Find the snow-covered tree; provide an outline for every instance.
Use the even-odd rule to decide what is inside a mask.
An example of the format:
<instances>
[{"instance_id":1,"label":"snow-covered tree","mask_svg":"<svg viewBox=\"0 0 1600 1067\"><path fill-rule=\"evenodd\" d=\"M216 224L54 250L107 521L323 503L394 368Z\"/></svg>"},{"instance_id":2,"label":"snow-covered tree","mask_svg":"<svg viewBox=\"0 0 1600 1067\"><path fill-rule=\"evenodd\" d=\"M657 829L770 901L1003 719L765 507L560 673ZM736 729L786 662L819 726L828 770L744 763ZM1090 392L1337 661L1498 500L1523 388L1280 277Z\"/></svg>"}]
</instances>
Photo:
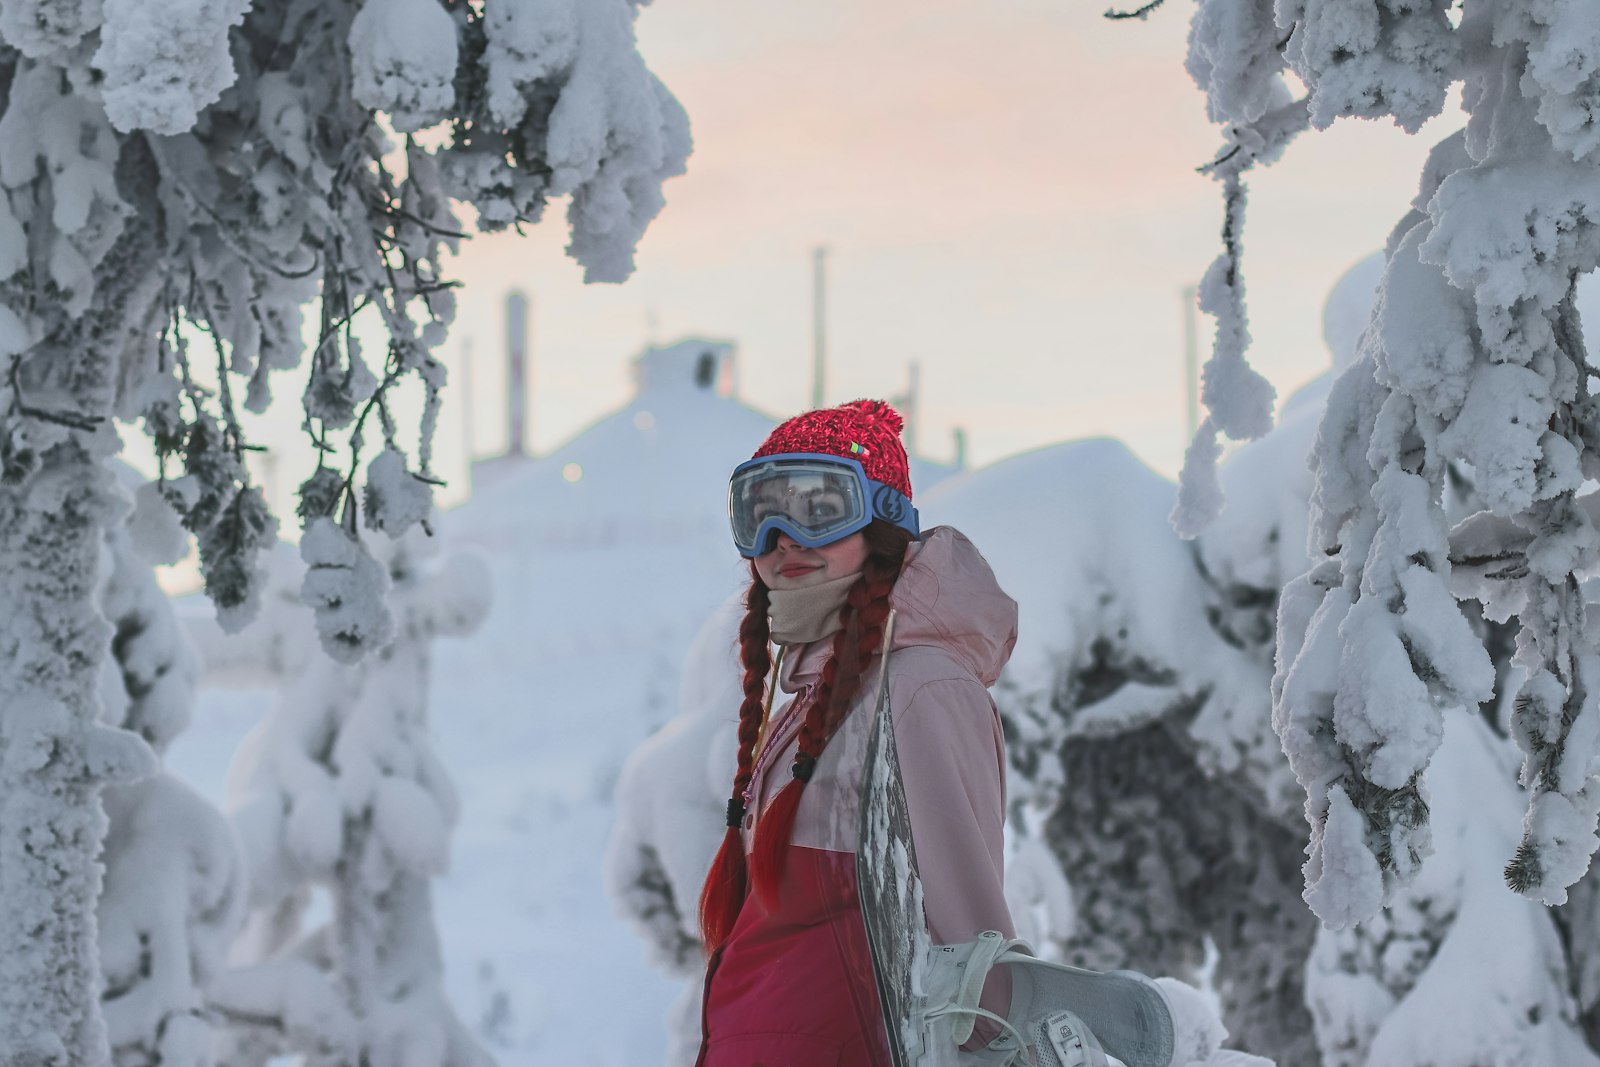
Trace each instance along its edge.
<instances>
[{"instance_id":1,"label":"snow-covered tree","mask_svg":"<svg viewBox=\"0 0 1600 1067\"><path fill-rule=\"evenodd\" d=\"M1476 601L1465 605L1496 669L1495 693L1475 715L1461 710L1451 715L1431 779L1437 852L1417 882L1398 891L1385 910L1366 922L1339 930L1319 929L1306 966L1304 1000L1315 1022L1315 1045L1298 1062L1354 1067L1361 1064L1506 1065L1531 1062L1592 1063L1595 1055L1577 1018L1585 937L1563 935L1563 915L1511 894L1492 859L1496 849L1510 849L1516 838L1515 750L1499 715L1499 695L1516 689L1506 628L1483 618ZM1277 430L1231 456L1220 470L1230 505L1196 542L1208 576L1226 594L1218 604L1237 603L1229 632L1254 635L1270 670L1278 588L1313 565L1304 548L1312 473L1304 467L1331 383L1331 375L1290 398ZM1365 309L1383 272L1382 257L1374 257L1349 274L1330 298L1323 331L1335 353L1335 374L1357 360L1357 325L1336 322L1338 304L1367 316L1351 287L1365 289ZM1443 503L1450 519L1462 519L1478 506L1469 468L1448 471ZM1442 1038L1436 1022L1448 1012L1466 1021ZM1297 866L1304 855L1299 833L1282 856ZM1493 939L1505 948L1485 960L1479 947ZM1279 830L1291 826L1288 804L1280 808Z\"/></svg>"},{"instance_id":2,"label":"snow-covered tree","mask_svg":"<svg viewBox=\"0 0 1600 1067\"><path fill-rule=\"evenodd\" d=\"M629 755L615 789L619 815L607 846L606 885L620 911L639 925L657 962L674 972L686 975L699 971L702 954L697 909L698 896L718 840L716 819L722 760L733 758L725 728L730 699L736 707L741 696L735 671L738 627L744 613L743 597L737 594L716 611L700 629L683 669L678 714Z\"/></svg>"},{"instance_id":3,"label":"snow-covered tree","mask_svg":"<svg viewBox=\"0 0 1600 1067\"><path fill-rule=\"evenodd\" d=\"M243 860L233 828L219 811L174 776L159 770L134 783L107 787L104 798L109 824L102 856L106 883L97 908L103 985L101 995L113 1063L120 1067L171 1067L209 1063L214 1034L206 999L210 984L220 972L244 914L245 888ZM144 739L159 754L189 721L198 668L172 607L155 582L152 566L176 562L187 550L187 538L154 485L124 470L124 483L134 488L135 507L127 522L109 529L101 606L115 631L102 682L105 720Z\"/></svg>"},{"instance_id":4,"label":"snow-covered tree","mask_svg":"<svg viewBox=\"0 0 1600 1067\"><path fill-rule=\"evenodd\" d=\"M1434 793L1442 828L1437 857L1424 880L1400 893L1379 920L1341 931L1319 930L1300 898L1297 869L1304 857L1300 792L1272 734L1270 688L1282 585L1313 567L1304 545L1313 475L1308 468L1332 375L1289 397L1277 429L1231 455L1218 472L1230 504L1186 553L1159 515L1171 491L1112 450L1067 447L1051 472L1044 452L1029 466L1002 463L930 495L928 510L972 530L1005 583L1045 596L1051 610L1026 618L1014 675L999 690L1021 779L1012 789L1029 803L1054 802L1042 835L1072 887L1072 923L1052 930L1066 954L1095 966L1128 965L1155 972L1192 974L1209 939L1216 950L1213 978L1238 1045L1294 1064L1592 1062L1576 1012L1595 995L1584 931L1595 929L1589 904L1567 916L1515 898L1483 858L1514 837L1515 811L1506 808L1514 757L1492 701L1453 720ZM1384 263L1377 256L1352 271L1330 295L1323 324L1337 374L1353 366ZM1205 718L1187 718L1219 668L1235 686L1208 718L1229 728L1213 737L1255 738L1255 753L1217 775ZM1153 685L1176 695L1157 719L1099 719L1104 709L1147 699ZM1447 997L1474 1020L1459 1041L1406 1044L1435 1030ZM1470 469L1454 468L1448 480L1447 513L1458 520L1478 507ZM1511 649L1476 615L1500 677L1509 678ZM1505 929L1518 931L1488 970L1471 954ZM1050 483L1061 495L1055 512L1018 487ZM1055 667L1054 681L1027 668L1040 644ZM1063 625L1062 604L1069 619L1105 618L1080 632ZM1052 545L1026 544L1029 528L1052 532ZM1171 591L1165 602L1139 592L1148 582ZM1097 517L1098 533L1069 517L1070 510ZM1019 522L1020 499L1041 512ZM1451 551L1473 556L1465 540Z\"/></svg>"},{"instance_id":5,"label":"snow-covered tree","mask_svg":"<svg viewBox=\"0 0 1600 1067\"><path fill-rule=\"evenodd\" d=\"M98 1065L107 1055L96 995L95 925L103 789L151 770L155 760L136 735L100 724L95 684L112 636L95 598L102 538L122 513L105 460L119 450L112 420L141 421L162 460L164 492L197 540L207 587L225 624L237 627L255 613L263 577L256 556L274 540L276 524L242 462L250 443L239 410L260 411L271 398L271 374L310 358L302 402L322 463L300 489L312 567L306 590L329 652L349 659L385 646L395 624L381 594L383 572L356 536L363 523L397 538L424 510L443 367L434 355L454 308L440 258L463 236L451 203L463 202L486 231L538 220L549 196L570 196L571 252L592 280L620 280L630 271L635 242L662 204L660 182L683 168L689 145L682 109L644 67L633 44L631 0L545 0L523 4L444 0L288 0L282 3L7 0L0 8L0 597L0 892L0 1061L16 1063ZM421 430L403 436L392 405L404 387L422 394ZM359 314L383 323L388 350L365 354L352 331ZM306 346L301 308L315 299L313 340Z\"/></svg>"},{"instance_id":6,"label":"snow-covered tree","mask_svg":"<svg viewBox=\"0 0 1600 1067\"><path fill-rule=\"evenodd\" d=\"M698 918L699 895L720 838L725 769L736 757L736 737L728 728L730 708L737 708L741 695L737 665L737 634L744 610L743 594L733 596L704 623L684 664L677 715L628 756L615 788L617 816L606 846L605 882L615 907L639 929L650 948L652 960L685 983L668 1023L669 1041L663 1060L670 1067L687 1067L694 1062L700 1039L701 976L705 965Z\"/></svg>"},{"instance_id":7,"label":"snow-covered tree","mask_svg":"<svg viewBox=\"0 0 1600 1067\"><path fill-rule=\"evenodd\" d=\"M1520 833L1515 746L1478 716L1457 711L1447 719L1443 739L1429 775L1436 853L1414 881L1396 892L1391 904L1372 919L1338 930L1320 929L1307 971L1307 994L1325 1067L1361 1067L1384 1064L1448 1067L1514 1067L1521 1064L1598 1065L1600 1058L1579 1017L1580 972L1557 917L1560 911L1517 896L1503 884L1496 855L1514 846Z\"/></svg>"},{"instance_id":8,"label":"snow-covered tree","mask_svg":"<svg viewBox=\"0 0 1600 1067\"><path fill-rule=\"evenodd\" d=\"M1018 646L995 692L1007 727L1016 855L1030 856L1020 842L1041 842L1071 891L1070 916L1035 931L1042 944L1065 959L1100 969L1124 967L1196 981L1215 947L1213 982L1221 995L1224 1019L1237 1047L1297 1065L1316 1061L1302 978L1315 923L1298 898L1299 845L1289 777L1269 723L1271 607L1257 595L1236 596L1169 527L1174 488L1113 442L1088 441L1041 450L956 479L930 494L923 510L968 532L1021 604ZM1007 867L1018 909L1025 915L1040 859ZM1246 483L1270 485L1258 463ZM1261 454L1281 464L1285 449L1279 444Z\"/></svg>"},{"instance_id":9,"label":"snow-covered tree","mask_svg":"<svg viewBox=\"0 0 1600 1067\"><path fill-rule=\"evenodd\" d=\"M1416 203L1394 239L1362 359L1333 388L1317 446L1310 551L1322 563L1284 592L1274 724L1308 797L1307 900L1326 923L1344 925L1370 918L1414 878L1433 849L1425 774L1442 740L1447 709L1489 701L1497 674L1457 598L1476 597L1491 620L1519 619L1515 661L1525 675L1511 716L1529 799L1522 836L1505 869L1508 884L1535 899L1558 904L1590 864L1600 800L1593 764L1600 751L1600 689L1579 579L1600 555L1594 523L1579 499L1599 441L1574 296L1576 280L1600 263L1600 125L1600 27L1587 0L1405 0L1200 0L1188 62L1230 144L1213 168L1226 184L1230 206L1224 292L1242 292L1237 242L1243 170L1272 159L1295 133L1345 116L1388 117L1412 133L1442 109L1451 85L1460 83L1467 127L1434 150ZM1475 572L1480 581L1452 583L1451 538L1443 498L1452 467L1470 469L1474 493L1505 530L1522 530L1517 562ZM1259 396L1229 384L1239 374L1237 346L1220 346L1206 388L1212 411L1255 406ZM1219 336L1242 334L1242 301L1231 301L1220 318ZM1292 100L1280 74L1293 71L1307 93ZM1207 516L1204 507L1187 515L1191 531ZM1478 541L1477 549L1498 558L1503 547Z\"/></svg>"},{"instance_id":10,"label":"snow-covered tree","mask_svg":"<svg viewBox=\"0 0 1600 1067\"><path fill-rule=\"evenodd\" d=\"M309 1064L403 1063L423 1067L459 1067L487 1062L444 998L441 958L432 916L430 881L444 870L456 807L455 791L434 750L426 714L431 642L437 637L468 634L480 624L490 600L482 562L468 554L430 561L432 543L415 531L398 542L379 541L398 619L397 635L382 651L354 666L331 660L311 639L306 610L290 594L301 578L291 556L280 555L274 604L261 632L248 632L238 643L255 650L254 669L273 675L282 688L274 710L254 729L230 775L231 813L245 845L250 885L249 922L231 954L232 968L213 986L212 1005L235 1026L224 1061L230 1064L264 1063L279 1052L299 1051ZM313 892L325 890L332 910L326 924L304 927ZM223 647L216 663L223 672L243 670L247 657Z\"/></svg>"}]
</instances>

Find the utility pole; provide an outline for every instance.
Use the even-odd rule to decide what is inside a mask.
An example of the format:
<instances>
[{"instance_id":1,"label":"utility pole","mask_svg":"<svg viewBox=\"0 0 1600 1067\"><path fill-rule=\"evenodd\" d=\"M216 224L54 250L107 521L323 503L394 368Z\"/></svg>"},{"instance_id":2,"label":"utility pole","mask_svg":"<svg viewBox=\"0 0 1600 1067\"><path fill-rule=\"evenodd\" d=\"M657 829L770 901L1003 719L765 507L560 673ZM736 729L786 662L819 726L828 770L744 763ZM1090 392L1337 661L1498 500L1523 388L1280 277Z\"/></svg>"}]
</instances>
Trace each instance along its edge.
<instances>
[{"instance_id":1,"label":"utility pole","mask_svg":"<svg viewBox=\"0 0 1600 1067\"><path fill-rule=\"evenodd\" d=\"M912 359L909 364L909 383L903 410L904 432L904 443L908 453L917 454L917 432L920 419L920 360Z\"/></svg>"},{"instance_id":2,"label":"utility pole","mask_svg":"<svg viewBox=\"0 0 1600 1067\"><path fill-rule=\"evenodd\" d=\"M475 419L473 408L473 354L472 341L470 337L462 339L462 382L460 391L463 398L462 411L463 446L469 471L476 459L476 453L473 426Z\"/></svg>"},{"instance_id":3,"label":"utility pole","mask_svg":"<svg viewBox=\"0 0 1600 1067\"><path fill-rule=\"evenodd\" d=\"M1197 286L1186 286L1181 291L1184 313L1185 353L1185 372L1186 390L1185 397L1187 436L1192 441L1198 429L1198 406L1199 392L1198 371Z\"/></svg>"},{"instance_id":4,"label":"utility pole","mask_svg":"<svg viewBox=\"0 0 1600 1067\"><path fill-rule=\"evenodd\" d=\"M813 372L812 409L820 409L823 405L825 374L825 355L826 351L825 324L826 246L817 246L813 252Z\"/></svg>"}]
</instances>

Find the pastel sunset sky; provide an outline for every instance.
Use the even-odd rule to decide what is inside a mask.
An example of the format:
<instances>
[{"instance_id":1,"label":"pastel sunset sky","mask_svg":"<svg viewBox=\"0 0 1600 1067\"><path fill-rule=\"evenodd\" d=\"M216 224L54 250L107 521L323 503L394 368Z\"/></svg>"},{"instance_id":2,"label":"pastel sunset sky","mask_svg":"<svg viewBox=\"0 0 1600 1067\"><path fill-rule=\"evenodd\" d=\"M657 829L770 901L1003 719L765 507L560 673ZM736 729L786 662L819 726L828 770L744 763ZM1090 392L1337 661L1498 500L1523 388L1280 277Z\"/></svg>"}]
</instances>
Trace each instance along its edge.
<instances>
[{"instance_id":1,"label":"pastel sunset sky","mask_svg":"<svg viewBox=\"0 0 1600 1067\"><path fill-rule=\"evenodd\" d=\"M1220 250L1221 188L1195 171L1222 143L1183 64L1192 2L1171 0L1143 21L1107 21L1101 0L656 0L637 21L644 58L688 110L696 146L686 175L667 183L667 206L638 247L638 273L624 285L583 286L580 267L565 257L564 203L526 233L476 237L448 266L464 282L456 325L442 353L453 374L435 448L445 506L467 494L466 450L495 455L506 447L503 302L518 287L533 298L529 447L546 452L631 397L630 362L646 344L695 335L737 342L741 398L777 417L810 406L812 248L828 247L828 403L903 391L911 359L921 362L920 451L936 460L953 455L952 428L966 428L969 462L979 466L1033 447L1085 436L1116 435L1155 469L1174 477L1186 446L1182 295ZM1426 150L1461 121L1453 107L1413 138L1389 124L1351 121L1300 137L1281 162L1252 174L1244 245L1254 361L1283 397L1327 368L1319 321L1326 292L1348 267L1378 248L1412 196ZM298 384L290 374L254 437L273 449L268 494L292 535L292 490L315 463L300 440ZM1210 320L1200 318L1201 358L1209 350ZM135 463L143 444L126 433Z\"/></svg>"},{"instance_id":2,"label":"pastel sunset sky","mask_svg":"<svg viewBox=\"0 0 1600 1067\"><path fill-rule=\"evenodd\" d=\"M1173 0L1141 22L1103 19L1104 3L1084 0L737 0L656 0L639 18L640 50L689 112L696 145L687 175L667 185L668 205L639 246L637 275L623 286L586 287L563 253L562 219L554 213L528 235L478 239L455 264L467 284L450 352L470 338L475 448L493 453L504 446L502 296L514 284L534 298L530 445L548 450L631 395L628 362L646 343L699 334L738 342L741 397L777 416L801 411L810 401L812 247L828 247L828 402L901 391L912 358L922 365L921 450L936 459L950 456L952 427L967 428L970 460L980 464L1060 439L1117 435L1156 469L1175 475L1185 443L1182 288L1195 283L1219 248L1220 187L1195 171L1221 143L1183 66L1191 3ZM1328 366L1319 331L1322 300L1342 271L1378 247L1411 198L1426 150L1460 121L1452 109L1413 138L1387 123L1351 122L1300 137L1280 163L1253 174L1245 242L1254 360L1284 396ZM440 432L441 468L463 446L458 395ZM1202 358L1209 347L1210 320L1200 319Z\"/></svg>"}]
</instances>

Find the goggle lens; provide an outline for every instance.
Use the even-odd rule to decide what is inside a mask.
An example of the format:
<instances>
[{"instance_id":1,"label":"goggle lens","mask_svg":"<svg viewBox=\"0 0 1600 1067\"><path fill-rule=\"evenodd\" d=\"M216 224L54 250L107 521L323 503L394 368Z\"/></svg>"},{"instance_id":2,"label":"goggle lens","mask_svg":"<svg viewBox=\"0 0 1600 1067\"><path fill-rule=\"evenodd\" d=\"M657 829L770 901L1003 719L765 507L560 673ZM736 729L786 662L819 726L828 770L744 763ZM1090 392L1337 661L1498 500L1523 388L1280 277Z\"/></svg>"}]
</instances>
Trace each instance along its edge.
<instances>
[{"instance_id":1,"label":"goggle lens","mask_svg":"<svg viewBox=\"0 0 1600 1067\"><path fill-rule=\"evenodd\" d=\"M730 486L730 512L736 543L746 554L758 554L771 546L757 543L758 537L770 542L774 531L781 530L808 547L818 547L862 528L871 518L859 475L850 467L830 466L818 461L778 461L756 466L736 474ZM767 535L761 536L762 526L768 526Z\"/></svg>"}]
</instances>

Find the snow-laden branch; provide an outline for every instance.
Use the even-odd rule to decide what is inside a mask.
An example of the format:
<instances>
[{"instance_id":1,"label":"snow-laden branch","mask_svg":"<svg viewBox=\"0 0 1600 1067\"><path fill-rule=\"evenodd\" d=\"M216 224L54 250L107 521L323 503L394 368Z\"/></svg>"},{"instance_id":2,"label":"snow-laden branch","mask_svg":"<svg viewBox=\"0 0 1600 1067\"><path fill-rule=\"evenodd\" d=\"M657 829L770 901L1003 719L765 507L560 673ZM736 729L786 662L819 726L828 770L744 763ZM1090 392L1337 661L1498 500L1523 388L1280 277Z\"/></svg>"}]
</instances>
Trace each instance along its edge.
<instances>
[{"instance_id":1,"label":"snow-laden branch","mask_svg":"<svg viewBox=\"0 0 1600 1067\"><path fill-rule=\"evenodd\" d=\"M1254 0L1202 0L1192 22L1186 69L1206 95L1209 118L1225 125L1226 148L1200 170L1218 179L1224 189L1223 251L1206 272L1198 293L1200 310L1216 318L1213 352L1202 371L1202 403L1208 412L1187 451L1172 521L1180 536L1194 538L1220 514L1224 500L1217 474L1224 436L1239 440L1258 438L1271 428L1275 390L1245 359L1249 338L1244 291L1243 257L1246 193L1243 175L1257 163L1271 163L1308 123L1307 100L1292 100L1281 76L1286 64L1276 38L1272 4Z\"/></svg>"},{"instance_id":2,"label":"snow-laden branch","mask_svg":"<svg viewBox=\"0 0 1600 1067\"><path fill-rule=\"evenodd\" d=\"M1320 915L1334 926L1363 921L1411 881L1432 848L1424 774L1442 735L1443 708L1483 701L1496 680L1481 644L1455 603L1462 594L1479 598L1489 619L1519 618L1516 664L1525 672L1510 724L1524 755L1522 782L1531 795L1522 839L1505 872L1513 889L1554 904L1589 867L1600 803L1600 690L1590 681L1600 669L1578 580L1600 561L1593 501L1579 495L1595 467L1595 407L1574 298L1575 279L1600 264L1600 182L1580 159L1590 150L1573 118L1596 98L1591 85L1551 71L1552 25L1573 30L1560 53L1590 75L1600 63L1600 27L1578 26L1573 5L1559 1L1535 18L1527 5L1469 9L1453 31L1438 12L1374 26L1365 51L1376 57L1363 77L1378 78L1392 60L1412 71L1409 81L1394 74L1387 102L1403 125L1431 114L1438 78L1465 78L1468 129L1435 149L1414 211L1395 235L1365 354L1335 388L1319 442L1312 547L1329 560L1290 591L1305 629L1281 634L1276 721L1306 792L1311 841L1307 895ZM1471 470L1472 490L1484 511L1447 533L1442 509L1448 469ZM1304 76L1321 69L1313 60L1314 19L1296 50ZM1346 72L1334 89L1353 94L1363 82Z\"/></svg>"},{"instance_id":3,"label":"snow-laden branch","mask_svg":"<svg viewBox=\"0 0 1600 1067\"><path fill-rule=\"evenodd\" d=\"M1137 19L1142 20L1155 10L1163 5L1166 0L1147 0L1147 2L1137 8L1129 10L1108 9L1102 16L1108 19L1115 20Z\"/></svg>"},{"instance_id":4,"label":"snow-laden branch","mask_svg":"<svg viewBox=\"0 0 1600 1067\"><path fill-rule=\"evenodd\" d=\"M1244 357L1248 345L1241 247L1245 202L1244 173L1256 164L1274 162L1294 137L1309 127L1325 128L1340 116L1390 117L1410 132L1441 110L1448 86L1459 76L1458 45L1443 2L1415 3L1397 0L1201 0L1191 23L1187 71L1206 94L1208 117L1224 127L1225 148L1202 169L1224 185L1223 253L1209 269L1200 290L1200 308L1218 320L1213 353L1204 370L1202 400L1208 412L1187 452L1173 523L1183 537L1194 537L1218 516L1224 504L1216 474L1224 436L1238 440L1260 437L1271 424L1274 390ZM1293 101L1281 75L1291 70L1309 90L1305 97Z\"/></svg>"}]
</instances>

